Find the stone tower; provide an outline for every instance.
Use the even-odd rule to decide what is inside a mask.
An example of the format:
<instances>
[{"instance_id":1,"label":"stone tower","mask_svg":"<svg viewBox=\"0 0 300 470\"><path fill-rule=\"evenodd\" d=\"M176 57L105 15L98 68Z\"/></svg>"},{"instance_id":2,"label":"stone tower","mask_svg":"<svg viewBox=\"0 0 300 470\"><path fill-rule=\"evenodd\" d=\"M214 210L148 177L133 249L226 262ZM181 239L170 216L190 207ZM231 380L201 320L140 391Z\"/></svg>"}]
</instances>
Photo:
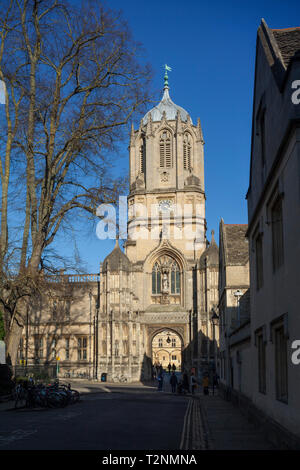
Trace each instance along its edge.
<instances>
[{"instance_id":1,"label":"stone tower","mask_svg":"<svg viewBox=\"0 0 300 470\"><path fill-rule=\"evenodd\" d=\"M124 244L125 252L121 250L118 240L113 251L106 257L101 267L101 302L99 324L99 363L101 371L106 371L109 378L117 381L124 375L129 380L148 379L151 375L152 365L158 361L165 367L171 361L179 368L189 370L193 366L197 371L209 361L209 328L201 330L202 326L207 325L211 303L206 301L208 284L202 279L210 279L210 269L216 270L216 266L209 261L211 256L216 258L214 239L210 250L206 235L204 176L204 144L200 120L194 125L188 112L171 100L169 93L168 77L166 72L162 99L158 105L145 114L137 130L132 126L129 145L130 167L130 191L128 197L128 238ZM217 296L217 280L215 273L209 294L212 299ZM200 358L204 343L205 355ZM200 258L205 252L205 261Z\"/></svg>"},{"instance_id":2,"label":"stone tower","mask_svg":"<svg viewBox=\"0 0 300 470\"><path fill-rule=\"evenodd\" d=\"M135 131L132 126L130 141L130 193L128 199L129 218L128 231L130 243L126 244L126 253L133 262L139 262L156 247L158 238L168 238L174 247L179 250L188 259L196 259L206 247L205 230L204 156L203 146L204 144L200 120L194 126L188 112L173 102L170 97L167 76L165 76L165 83L162 99L159 104L148 112L141 121L139 128ZM167 219L166 228L162 222L163 218Z\"/></svg>"}]
</instances>

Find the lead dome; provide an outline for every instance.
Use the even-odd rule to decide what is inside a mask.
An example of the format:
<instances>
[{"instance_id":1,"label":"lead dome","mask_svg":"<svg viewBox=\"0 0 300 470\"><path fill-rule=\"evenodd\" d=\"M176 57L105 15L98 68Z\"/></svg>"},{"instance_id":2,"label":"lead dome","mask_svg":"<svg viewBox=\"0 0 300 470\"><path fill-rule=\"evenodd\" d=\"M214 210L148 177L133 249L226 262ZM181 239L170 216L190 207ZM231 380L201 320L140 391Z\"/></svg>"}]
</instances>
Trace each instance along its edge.
<instances>
[{"instance_id":1,"label":"lead dome","mask_svg":"<svg viewBox=\"0 0 300 470\"><path fill-rule=\"evenodd\" d=\"M171 99L169 95L169 87L165 85L162 99L159 104L146 113L142 121L144 126L146 125L150 115L152 122L162 121L160 120L163 118L164 112L166 120L176 120L177 113L179 113L181 120L186 122L189 116L188 112L183 108L175 104Z\"/></svg>"}]
</instances>

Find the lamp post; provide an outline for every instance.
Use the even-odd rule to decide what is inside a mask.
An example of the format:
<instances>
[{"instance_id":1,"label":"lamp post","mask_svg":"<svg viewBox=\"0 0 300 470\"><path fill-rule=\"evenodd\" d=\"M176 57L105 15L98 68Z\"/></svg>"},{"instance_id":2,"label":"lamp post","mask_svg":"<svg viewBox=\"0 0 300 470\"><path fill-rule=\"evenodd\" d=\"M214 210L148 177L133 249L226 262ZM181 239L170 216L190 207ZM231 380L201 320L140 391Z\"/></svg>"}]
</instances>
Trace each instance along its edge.
<instances>
[{"instance_id":1,"label":"lamp post","mask_svg":"<svg viewBox=\"0 0 300 470\"><path fill-rule=\"evenodd\" d=\"M238 309L237 311L238 315L237 314L238 319L237 317L238 322L238 326L240 326L240 298L243 294L239 289L238 290L234 292L234 295L237 299L237 309Z\"/></svg>"},{"instance_id":2,"label":"lamp post","mask_svg":"<svg viewBox=\"0 0 300 470\"><path fill-rule=\"evenodd\" d=\"M215 335L215 328L217 325L219 321L219 317L213 307L212 312L212 314L210 320L212 324L213 336L213 355L214 353L213 360L213 368L214 374L215 376L216 368L216 354ZM213 386L213 396L214 394L214 376L213 378L212 384Z\"/></svg>"}]
</instances>

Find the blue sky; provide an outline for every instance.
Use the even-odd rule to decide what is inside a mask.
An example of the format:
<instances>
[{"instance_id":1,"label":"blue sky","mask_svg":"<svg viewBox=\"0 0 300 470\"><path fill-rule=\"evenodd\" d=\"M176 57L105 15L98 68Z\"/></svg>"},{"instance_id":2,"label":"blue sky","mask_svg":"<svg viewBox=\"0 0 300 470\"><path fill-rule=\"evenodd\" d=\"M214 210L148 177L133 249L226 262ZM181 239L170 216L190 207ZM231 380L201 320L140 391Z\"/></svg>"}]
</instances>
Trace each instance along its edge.
<instances>
[{"instance_id":1,"label":"blue sky","mask_svg":"<svg viewBox=\"0 0 300 470\"><path fill-rule=\"evenodd\" d=\"M207 233L210 240L211 229L215 230L217 243L219 223L222 217L225 223L247 223L247 207L245 196L248 188L249 176L251 124L256 36L261 19L264 18L270 28L283 28L300 25L300 4L296 1L254 1L250 2L230 1L205 2L193 0L155 0L149 1L125 0L111 0L106 3L110 8L121 9L132 30L135 39L143 44L145 52L145 60L150 62L155 73L154 88L160 90L156 99L160 100L163 83L163 64L167 63L173 68L169 75L170 96L175 103L185 108L190 114L194 122L200 117L203 129L205 144L205 174ZM92 236L87 245L78 241L79 252L87 260L90 271L97 272L99 263L113 247L114 243L110 241L100 241ZM126 149L119 161L121 169L128 172L128 155ZM135 122L136 129L141 116L137 116Z\"/></svg>"},{"instance_id":2,"label":"blue sky","mask_svg":"<svg viewBox=\"0 0 300 470\"><path fill-rule=\"evenodd\" d=\"M145 53L144 59L151 64L155 74L153 88L158 90L157 100L160 101L163 84L163 70L162 65L166 63L172 67L169 77L170 95L173 101L187 110L195 123L200 116L203 129L205 144L205 175L207 234L209 240L211 229L215 230L218 243L218 228L221 216L225 223L247 223L247 207L245 196L248 188L249 174L251 123L256 35L261 19L264 18L270 28L285 28L300 25L300 1L231 1L163 0L108 0L105 4L113 9L123 10L123 16L128 22L135 40L143 44ZM99 272L99 264L114 246L114 242L98 240L94 230L84 230L76 234L76 245L81 256L86 262L86 270L90 272ZM120 153L118 160L118 172L128 172L128 153L126 145ZM141 117L137 115L134 124L136 129Z\"/></svg>"}]
</instances>

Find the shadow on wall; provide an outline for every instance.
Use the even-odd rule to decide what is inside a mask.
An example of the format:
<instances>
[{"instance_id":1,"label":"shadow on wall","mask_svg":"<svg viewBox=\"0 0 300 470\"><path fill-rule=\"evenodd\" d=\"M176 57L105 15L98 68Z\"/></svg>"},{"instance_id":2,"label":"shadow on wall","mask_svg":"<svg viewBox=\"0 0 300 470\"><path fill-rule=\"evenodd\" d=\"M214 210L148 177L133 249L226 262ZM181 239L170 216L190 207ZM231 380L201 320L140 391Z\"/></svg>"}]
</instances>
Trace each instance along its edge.
<instances>
[{"instance_id":1,"label":"shadow on wall","mask_svg":"<svg viewBox=\"0 0 300 470\"><path fill-rule=\"evenodd\" d=\"M144 384L148 384L154 380L153 373L153 367L151 358L144 353L144 354L141 366L140 378L140 382Z\"/></svg>"},{"instance_id":2,"label":"shadow on wall","mask_svg":"<svg viewBox=\"0 0 300 470\"><path fill-rule=\"evenodd\" d=\"M189 375L193 372L197 378L201 385L204 376L208 376L212 385L213 383L213 379L218 369L218 354L219 350L217 341L211 339L200 330L195 334L193 339L186 347L183 352L183 357L184 355L186 365L185 370Z\"/></svg>"}]
</instances>

